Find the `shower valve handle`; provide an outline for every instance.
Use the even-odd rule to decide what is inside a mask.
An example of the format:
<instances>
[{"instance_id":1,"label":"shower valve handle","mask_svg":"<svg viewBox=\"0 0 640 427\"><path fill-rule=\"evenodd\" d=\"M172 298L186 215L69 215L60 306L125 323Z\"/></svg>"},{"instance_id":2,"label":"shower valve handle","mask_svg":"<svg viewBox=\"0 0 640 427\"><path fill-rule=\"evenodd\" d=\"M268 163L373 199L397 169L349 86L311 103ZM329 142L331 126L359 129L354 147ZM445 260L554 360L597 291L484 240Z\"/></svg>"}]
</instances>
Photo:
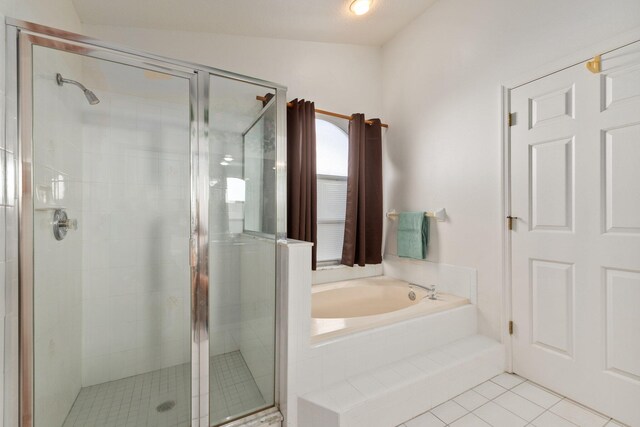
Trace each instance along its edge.
<instances>
[{"instance_id":1,"label":"shower valve handle","mask_svg":"<svg viewBox=\"0 0 640 427\"><path fill-rule=\"evenodd\" d=\"M78 223L77 219L69 219L66 213L63 209L57 209L54 211L53 222L53 233L57 241L58 240L63 240L66 236L68 230L78 230Z\"/></svg>"},{"instance_id":2,"label":"shower valve handle","mask_svg":"<svg viewBox=\"0 0 640 427\"><path fill-rule=\"evenodd\" d=\"M78 228L78 223L77 219L67 219L58 222L58 226L61 228L64 228L68 230L77 230Z\"/></svg>"}]
</instances>

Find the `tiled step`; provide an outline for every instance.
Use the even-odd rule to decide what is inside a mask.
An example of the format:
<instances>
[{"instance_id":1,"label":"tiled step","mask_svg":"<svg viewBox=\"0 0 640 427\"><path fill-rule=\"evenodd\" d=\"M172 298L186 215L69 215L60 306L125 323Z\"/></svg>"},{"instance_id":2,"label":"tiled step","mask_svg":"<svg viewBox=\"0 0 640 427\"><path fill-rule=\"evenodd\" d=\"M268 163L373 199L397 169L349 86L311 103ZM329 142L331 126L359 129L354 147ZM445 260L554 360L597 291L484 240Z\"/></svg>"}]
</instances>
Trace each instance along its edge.
<instances>
[{"instance_id":1,"label":"tiled step","mask_svg":"<svg viewBox=\"0 0 640 427\"><path fill-rule=\"evenodd\" d=\"M299 427L390 427L395 426L446 401L468 389L477 385L504 371L504 347L494 340L480 335L473 335L443 346L349 378L318 391L310 392L299 399Z\"/></svg>"}]
</instances>

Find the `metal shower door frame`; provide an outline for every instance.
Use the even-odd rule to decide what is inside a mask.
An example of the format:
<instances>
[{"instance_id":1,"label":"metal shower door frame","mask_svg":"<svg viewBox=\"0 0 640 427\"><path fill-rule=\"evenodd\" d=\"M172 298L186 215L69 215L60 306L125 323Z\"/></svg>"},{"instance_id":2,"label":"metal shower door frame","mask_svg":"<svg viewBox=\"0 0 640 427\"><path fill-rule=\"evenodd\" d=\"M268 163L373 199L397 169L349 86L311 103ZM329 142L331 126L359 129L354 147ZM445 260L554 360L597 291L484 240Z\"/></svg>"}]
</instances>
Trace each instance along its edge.
<instances>
[{"instance_id":1,"label":"metal shower door frame","mask_svg":"<svg viewBox=\"0 0 640 427\"><path fill-rule=\"evenodd\" d=\"M276 174L277 210L276 241L284 241L286 237L286 88L280 85L205 66L149 54L113 45L80 35L7 17L6 130L6 147L16 154L16 176L6 176L7 188L15 187L17 199L17 215L7 217L6 230L17 229L17 245L7 242L7 259L18 259L17 267L6 271L8 332L5 341L6 371L19 374L6 377L5 396L17 396L18 405L5 406L5 419L18 421L20 427L33 427L34 334L33 315L34 260L33 255L33 134L33 46L40 46L171 75L187 79L189 83L190 125L190 246L189 250L191 303L191 421L193 427L209 427L209 352L209 204L208 200L210 175L209 150L209 84L211 75L232 79L275 90L277 107L277 131ZM276 413L279 404L280 354L283 339L280 335L281 276L278 255L276 261L276 337L275 406L250 415L251 419ZM11 314L15 314L16 322L11 321ZM228 425L238 425L237 419Z\"/></svg>"}]
</instances>

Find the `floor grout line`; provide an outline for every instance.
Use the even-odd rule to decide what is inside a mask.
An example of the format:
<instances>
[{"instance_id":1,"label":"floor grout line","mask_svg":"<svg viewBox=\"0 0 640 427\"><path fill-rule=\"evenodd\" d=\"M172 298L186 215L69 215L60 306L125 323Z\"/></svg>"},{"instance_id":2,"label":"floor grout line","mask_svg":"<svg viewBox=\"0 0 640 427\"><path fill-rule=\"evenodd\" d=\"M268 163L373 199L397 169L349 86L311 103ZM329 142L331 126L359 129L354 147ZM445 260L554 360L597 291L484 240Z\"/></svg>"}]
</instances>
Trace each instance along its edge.
<instances>
[{"instance_id":1,"label":"floor grout line","mask_svg":"<svg viewBox=\"0 0 640 427\"><path fill-rule=\"evenodd\" d=\"M565 400L604 419L603 427L612 422L622 423L610 417L572 400L567 397L527 379L519 376L523 381L508 388L492 380L503 374L501 374L475 386L470 388L446 401L415 417L402 423L399 427L407 427L406 423L410 422L425 414L430 413L437 419L442 422L445 426L449 426L466 416L472 414L479 418L484 422L490 425L492 424L475 413L480 408L490 403L497 405L502 409L517 417L525 423L524 426L534 426L534 422L546 413L549 413L562 419L577 427L579 427L570 420L550 410L561 402ZM455 401L455 399L466 393L487 382L490 382L506 390L490 399L476 391L481 396L488 401L470 411ZM541 409L542 412L529 421L494 400L510 391L514 394ZM513 391L513 389L524 383L528 383L533 386L540 388L543 391L559 398L559 400L547 408ZM465 413L448 423L444 420L436 415L433 410L449 402L452 402L463 408Z\"/></svg>"},{"instance_id":2,"label":"floor grout line","mask_svg":"<svg viewBox=\"0 0 640 427\"><path fill-rule=\"evenodd\" d=\"M109 427L124 425L130 426L187 427L191 424L190 408L191 402L191 365L187 363L117 380L85 387L80 390L62 427L101 426ZM214 356L210 360L211 382L211 412L212 422L249 412L263 406L265 402L249 369L240 352L237 351ZM175 405L165 412L158 412L156 407L168 401L173 401Z\"/></svg>"}]
</instances>

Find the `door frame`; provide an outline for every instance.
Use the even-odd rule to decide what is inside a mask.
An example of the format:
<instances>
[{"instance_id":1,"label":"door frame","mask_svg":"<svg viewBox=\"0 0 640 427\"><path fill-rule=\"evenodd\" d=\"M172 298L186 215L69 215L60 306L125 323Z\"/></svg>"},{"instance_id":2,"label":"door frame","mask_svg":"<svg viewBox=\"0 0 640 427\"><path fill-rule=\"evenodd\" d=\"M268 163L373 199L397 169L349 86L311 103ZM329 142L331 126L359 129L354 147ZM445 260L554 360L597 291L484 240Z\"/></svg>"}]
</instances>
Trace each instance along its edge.
<instances>
[{"instance_id":1,"label":"door frame","mask_svg":"<svg viewBox=\"0 0 640 427\"><path fill-rule=\"evenodd\" d=\"M32 105L33 83L32 75L33 45L164 73L187 79L189 83L190 132L190 236L189 243L191 306L190 336L191 346L191 420L197 419L201 427L210 427L209 412L209 240L208 236L209 210L208 202L209 182L208 136L209 130L209 83L211 76L227 78L275 90L277 111L276 134L277 143L276 160L276 199L277 218L274 251L278 248L277 242L286 241L286 87L279 84L252 78L206 66L172 59L137 51L61 30L6 17L7 52L5 130L5 150L15 154L15 174L9 174L4 166L7 194L15 190L15 199L5 201L7 205L16 207L7 215L6 228L16 243L7 239L7 259L18 261L8 265L5 274L7 293L7 333L5 337L5 372L14 372L5 377L6 397L12 396L11 405L5 405L5 419L14 420L22 427L33 427L33 283L33 201L32 132L33 120ZM277 414L281 398L280 382L281 370L280 350L286 343L286 336L281 336L282 275L279 266L279 253L276 251L275 310L275 380L274 406L248 415L240 420ZM237 425L239 420L234 420L227 425Z\"/></svg>"},{"instance_id":2,"label":"door frame","mask_svg":"<svg viewBox=\"0 0 640 427\"><path fill-rule=\"evenodd\" d=\"M614 37L580 50L531 70L512 79L505 81L500 87L501 108L500 112L501 174L501 224L502 252L501 256L502 284L502 297L500 322L501 340L505 347L505 370L513 373L513 343L509 328L509 322L512 318L512 251L511 236L509 232L506 219L511 213L511 173L510 150L511 137L509 119L511 96L511 91L519 87L580 64L590 60L596 55L602 55L636 42L640 41L640 26Z\"/></svg>"}]
</instances>

